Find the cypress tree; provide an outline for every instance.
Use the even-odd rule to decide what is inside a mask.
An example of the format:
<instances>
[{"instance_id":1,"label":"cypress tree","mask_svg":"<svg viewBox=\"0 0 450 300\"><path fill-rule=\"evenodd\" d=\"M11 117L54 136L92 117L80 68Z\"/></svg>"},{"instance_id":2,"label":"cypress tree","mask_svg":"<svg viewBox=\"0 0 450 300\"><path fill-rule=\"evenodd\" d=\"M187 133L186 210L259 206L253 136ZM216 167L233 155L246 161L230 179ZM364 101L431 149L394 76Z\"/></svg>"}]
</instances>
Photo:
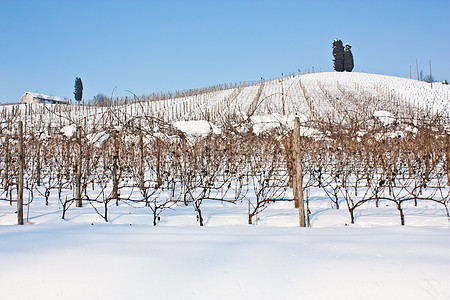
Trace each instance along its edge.
<instances>
[{"instance_id":1,"label":"cypress tree","mask_svg":"<svg viewBox=\"0 0 450 300\"><path fill-rule=\"evenodd\" d=\"M351 50L351 45L347 44L345 44L344 55L344 65L345 71L350 72L353 70L354 66L353 56Z\"/></svg>"},{"instance_id":2,"label":"cypress tree","mask_svg":"<svg viewBox=\"0 0 450 300\"><path fill-rule=\"evenodd\" d=\"M334 60L333 58L334 66L334 70L339 72L343 72L344 70L344 49L342 41L338 39L335 39L332 44L333 44L333 54Z\"/></svg>"},{"instance_id":3,"label":"cypress tree","mask_svg":"<svg viewBox=\"0 0 450 300\"><path fill-rule=\"evenodd\" d=\"M82 98L83 89L83 85L81 79L82 78L76 77L74 89L75 100L80 102Z\"/></svg>"}]
</instances>

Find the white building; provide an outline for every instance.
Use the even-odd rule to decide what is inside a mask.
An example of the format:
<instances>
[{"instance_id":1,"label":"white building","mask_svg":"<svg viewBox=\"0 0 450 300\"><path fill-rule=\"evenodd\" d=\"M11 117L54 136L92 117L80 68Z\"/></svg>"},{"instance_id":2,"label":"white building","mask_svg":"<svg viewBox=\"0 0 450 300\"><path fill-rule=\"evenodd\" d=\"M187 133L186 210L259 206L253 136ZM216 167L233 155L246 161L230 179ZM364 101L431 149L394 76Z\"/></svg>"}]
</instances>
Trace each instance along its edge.
<instances>
[{"instance_id":1,"label":"white building","mask_svg":"<svg viewBox=\"0 0 450 300\"><path fill-rule=\"evenodd\" d=\"M35 104L39 103L62 104L67 104L68 100L58 97L35 93L30 92L26 92L24 96L21 97L21 103Z\"/></svg>"}]
</instances>

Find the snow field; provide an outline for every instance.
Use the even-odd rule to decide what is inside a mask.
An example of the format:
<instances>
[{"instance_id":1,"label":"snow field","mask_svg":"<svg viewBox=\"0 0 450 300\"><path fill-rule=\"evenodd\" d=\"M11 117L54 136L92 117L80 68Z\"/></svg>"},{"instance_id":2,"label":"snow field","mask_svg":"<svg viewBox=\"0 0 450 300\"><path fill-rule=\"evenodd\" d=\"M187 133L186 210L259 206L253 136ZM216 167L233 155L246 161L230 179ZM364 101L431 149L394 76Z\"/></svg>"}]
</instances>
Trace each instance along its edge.
<instances>
[{"instance_id":1,"label":"snow field","mask_svg":"<svg viewBox=\"0 0 450 300\"><path fill-rule=\"evenodd\" d=\"M21 298L40 299L282 299L448 299L450 292L450 278L448 274L450 241L448 228L420 228L406 227L317 229L305 228L244 227L158 227L119 225L113 226L97 225L86 225L5 226L0 233L0 293L5 300Z\"/></svg>"}]
</instances>

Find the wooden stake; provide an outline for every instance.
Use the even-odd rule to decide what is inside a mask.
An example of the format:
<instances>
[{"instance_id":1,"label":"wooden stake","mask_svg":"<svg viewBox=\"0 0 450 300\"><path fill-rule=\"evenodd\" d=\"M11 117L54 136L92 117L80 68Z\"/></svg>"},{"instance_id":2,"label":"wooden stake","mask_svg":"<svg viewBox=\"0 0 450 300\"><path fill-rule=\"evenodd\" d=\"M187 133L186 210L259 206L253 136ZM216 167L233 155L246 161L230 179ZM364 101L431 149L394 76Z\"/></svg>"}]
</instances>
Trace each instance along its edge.
<instances>
[{"instance_id":1,"label":"wooden stake","mask_svg":"<svg viewBox=\"0 0 450 300\"><path fill-rule=\"evenodd\" d=\"M111 199L116 199L116 206L118 206L119 196L118 192L119 176L119 169L118 165L119 153L119 146L118 133L116 130L113 135L113 144L114 142L113 156L112 177L113 181L112 194Z\"/></svg>"},{"instance_id":2,"label":"wooden stake","mask_svg":"<svg viewBox=\"0 0 450 300\"><path fill-rule=\"evenodd\" d=\"M18 221L18 225L24 225L23 218L23 196L24 174L24 159L23 136L23 125L22 121L19 121L18 127L19 143L19 171L17 198L17 209Z\"/></svg>"},{"instance_id":3,"label":"wooden stake","mask_svg":"<svg viewBox=\"0 0 450 300\"><path fill-rule=\"evenodd\" d=\"M142 124L140 120L139 127L139 187L142 192L144 189L144 148L143 141Z\"/></svg>"},{"instance_id":4,"label":"wooden stake","mask_svg":"<svg viewBox=\"0 0 450 300\"><path fill-rule=\"evenodd\" d=\"M295 117L294 129L293 136L293 154L294 176L294 183L293 181L294 189L294 200L298 203L299 213L299 227L306 227L305 220L305 215L303 193L303 185L302 170L300 150L300 127L299 118Z\"/></svg>"},{"instance_id":5,"label":"wooden stake","mask_svg":"<svg viewBox=\"0 0 450 300\"><path fill-rule=\"evenodd\" d=\"M81 187L82 165L82 155L81 134L81 130L80 126L77 126L77 143L78 145L77 150L77 154L76 175L75 179L76 183L76 206L78 207L82 207Z\"/></svg>"}]
</instances>

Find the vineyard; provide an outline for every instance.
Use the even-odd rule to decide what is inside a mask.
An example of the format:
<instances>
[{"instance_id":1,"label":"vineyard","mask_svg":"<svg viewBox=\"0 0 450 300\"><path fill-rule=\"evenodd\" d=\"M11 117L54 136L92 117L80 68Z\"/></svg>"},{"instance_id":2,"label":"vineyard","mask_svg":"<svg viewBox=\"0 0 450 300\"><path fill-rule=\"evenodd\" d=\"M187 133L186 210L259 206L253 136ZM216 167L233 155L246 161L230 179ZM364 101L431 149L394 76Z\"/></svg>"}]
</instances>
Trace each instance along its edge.
<instances>
[{"instance_id":1,"label":"vineyard","mask_svg":"<svg viewBox=\"0 0 450 300\"><path fill-rule=\"evenodd\" d=\"M99 106L88 103L77 105L20 104L1 107L0 117L0 224L17 224L17 198L23 192L24 218L29 224L45 222L57 215L59 219L72 222L163 224L194 224L205 225L264 224L282 226L298 226L298 216L294 185L296 169L294 153L299 151L307 226L315 227L356 224L371 214L387 215L397 214L397 224L408 225L408 217L433 219L428 224L446 224L450 218L450 126L449 111L450 87L439 83L433 85L408 79L361 73L318 73L286 76L277 79L221 85L207 88L171 93L165 93L109 99L109 105ZM346 216L330 223L321 223L330 211L346 211ZM299 148L294 146L294 122L299 119ZM378 221L371 224L392 225L391 219L385 223Z\"/></svg>"}]
</instances>

